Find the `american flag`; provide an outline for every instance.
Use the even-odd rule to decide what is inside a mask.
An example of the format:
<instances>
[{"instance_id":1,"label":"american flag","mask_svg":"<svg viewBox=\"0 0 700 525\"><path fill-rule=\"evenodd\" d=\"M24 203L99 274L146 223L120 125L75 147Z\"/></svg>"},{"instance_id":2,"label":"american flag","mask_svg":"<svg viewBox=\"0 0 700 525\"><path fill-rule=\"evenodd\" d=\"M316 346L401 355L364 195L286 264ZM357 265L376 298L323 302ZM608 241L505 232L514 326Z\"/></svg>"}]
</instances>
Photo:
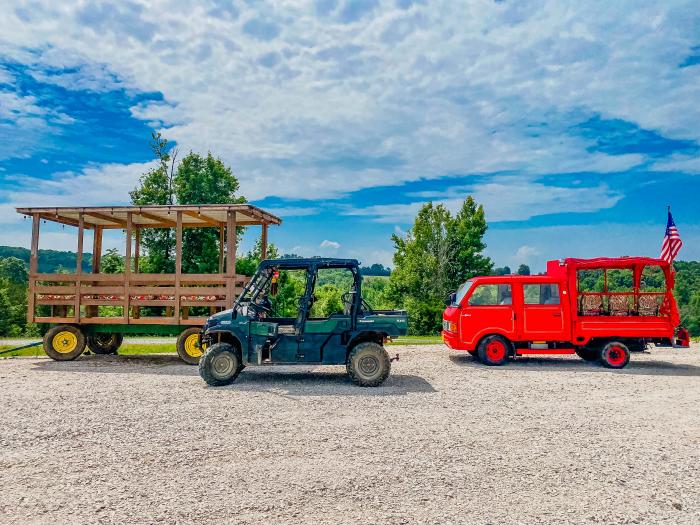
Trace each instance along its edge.
<instances>
[{"instance_id":1,"label":"american flag","mask_svg":"<svg viewBox=\"0 0 700 525\"><path fill-rule=\"evenodd\" d=\"M662 245L661 253L660 257L666 261L672 263L682 246L682 242L669 208L668 215L667 225Z\"/></svg>"}]
</instances>

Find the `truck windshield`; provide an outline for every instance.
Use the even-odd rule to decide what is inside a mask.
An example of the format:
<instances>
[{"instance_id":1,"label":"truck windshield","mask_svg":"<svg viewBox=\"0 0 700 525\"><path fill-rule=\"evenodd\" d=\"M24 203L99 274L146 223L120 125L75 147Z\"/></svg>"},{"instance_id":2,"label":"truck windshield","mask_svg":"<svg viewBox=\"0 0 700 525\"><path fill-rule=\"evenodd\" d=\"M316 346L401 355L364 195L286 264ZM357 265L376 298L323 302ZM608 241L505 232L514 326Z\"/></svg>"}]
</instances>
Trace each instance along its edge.
<instances>
[{"instance_id":1,"label":"truck windshield","mask_svg":"<svg viewBox=\"0 0 700 525\"><path fill-rule=\"evenodd\" d=\"M455 295L454 304L459 305L464 297L472 286L472 281L466 281L459 287Z\"/></svg>"}]
</instances>

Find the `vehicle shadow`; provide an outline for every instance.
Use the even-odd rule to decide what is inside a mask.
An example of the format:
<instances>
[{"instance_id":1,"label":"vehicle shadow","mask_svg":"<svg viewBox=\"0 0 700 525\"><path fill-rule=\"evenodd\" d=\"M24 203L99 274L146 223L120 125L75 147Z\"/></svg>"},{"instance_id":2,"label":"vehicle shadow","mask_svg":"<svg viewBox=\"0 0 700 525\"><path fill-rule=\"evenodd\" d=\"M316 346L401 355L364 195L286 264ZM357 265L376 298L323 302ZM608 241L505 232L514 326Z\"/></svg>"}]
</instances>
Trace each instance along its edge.
<instances>
[{"instance_id":1,"label":"vehicle shadow","mask_svg":"<svg viewBox=\"0 0 700 525\"><path fill-rule=\"evenodd\" d=\"M651 375L689 377L700 377L700 366L685 364L676 364L665 361L654 360L636 361L633 353L630 362L624 369L618 370L609 369L596 362L587 362L581 359L573 358L530 356L519 357L514 361L509 362L506 366L527 372L544 370L558 372L565 372L576 371L594 373L611 373L631 375ZM463 355L450 355L449 359L455 364L462 366L478 368L487 368L470 354Z\"/></svg>"},{"instance_id":2,"label":"vehicle shadow","mask_svg":"<svg viewBox=\"0 0 700 525\"><path fill-rule=\"evenodd\" d=\"M202 382L202 387L217 390L267 391L290 396L321 395L386 396L404 395L410 393L433 393L437 391L424 378L414 375L397 373L396 368L380 387L372 388L362 388L353 384L346 374L344 366L276 365L275 366L249 367L244 369L234 383L225 387L209 387ZM177 355L163 354L151 354L149 355L99 356L91 355L83 356L75 361L59 362L47 359L34 363L34 369L49 372L69 372L93 374L142 374L160 376L199 377L198 367L184 364Z\"/></svg>"}]
</instances>

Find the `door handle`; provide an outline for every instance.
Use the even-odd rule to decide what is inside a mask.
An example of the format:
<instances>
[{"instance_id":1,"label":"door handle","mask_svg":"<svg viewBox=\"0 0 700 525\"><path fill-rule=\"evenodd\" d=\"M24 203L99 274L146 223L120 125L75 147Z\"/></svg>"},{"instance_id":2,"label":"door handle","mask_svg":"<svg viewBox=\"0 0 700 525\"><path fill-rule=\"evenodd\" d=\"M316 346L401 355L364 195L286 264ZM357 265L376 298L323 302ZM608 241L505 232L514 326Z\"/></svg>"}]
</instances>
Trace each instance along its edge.
<instances>
[{"instance_id":1,"label":"door handle","mask_svg":"<svg viewBox=\"0 0 700 525\"><path fill-rule=\"evenodd\" d=\"M552 314L554 315L552 316L556 317L560 317L562 316L561 312L556 312Z\"/></svg>"},{"instance_id":2,"label":"door handle","mask_svg":"<svg viewBox=\"0 0 700 525\"><path fill-rule=\"evenodd\" d=\"M464 313L460 315L463 317L470 317L473 315L468 313Z\"/></svg>"}]
</instances>

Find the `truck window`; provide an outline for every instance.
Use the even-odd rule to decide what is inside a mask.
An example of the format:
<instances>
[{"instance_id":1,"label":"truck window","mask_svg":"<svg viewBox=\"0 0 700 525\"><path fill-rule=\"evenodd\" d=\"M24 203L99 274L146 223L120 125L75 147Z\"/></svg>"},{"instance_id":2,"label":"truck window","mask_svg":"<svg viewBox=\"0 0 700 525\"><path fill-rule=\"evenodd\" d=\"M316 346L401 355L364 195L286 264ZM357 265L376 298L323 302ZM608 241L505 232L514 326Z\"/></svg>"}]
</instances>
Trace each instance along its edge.
<instances>
[{"instance_id":1,"label":"truck window","mask_svg":"<svg viewBox=\"0 0 700 525\"><path fill-rule=\"evenodd\" d=\"M544 283L542 284L527 284L523 286L525 304L556 305L560 304L559 291L558 283Z\"/></svg>"},{"instance_id":2,"label":"truck window","mask_svg":"<svg viewBox=\"0 0 700 525\"><path fill-rule=\"evenodd\" d=\"M507 284L483 284L477 286L469 300L469 305L474 306L508 305L512 304L512 300L511 285Z\"/></svg>"}]
</instances>

